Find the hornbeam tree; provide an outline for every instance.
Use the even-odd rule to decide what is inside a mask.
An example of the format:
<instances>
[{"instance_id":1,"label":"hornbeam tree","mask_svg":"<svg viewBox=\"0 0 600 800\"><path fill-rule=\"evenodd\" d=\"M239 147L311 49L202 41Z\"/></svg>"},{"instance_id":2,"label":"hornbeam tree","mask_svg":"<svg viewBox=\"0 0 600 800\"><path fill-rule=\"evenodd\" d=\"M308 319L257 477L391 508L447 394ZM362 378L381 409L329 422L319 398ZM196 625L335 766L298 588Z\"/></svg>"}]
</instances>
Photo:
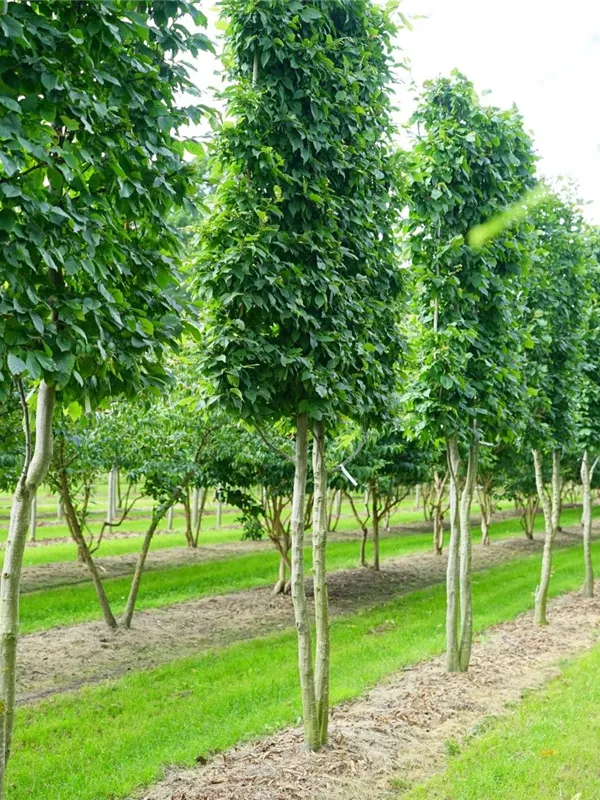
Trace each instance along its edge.
<instances>
[{"instance_id":1,"label":"hornbeam tree","mask_svg":"<svg viewBox=\"0 0 600 800\"><path fill-rule=\"evenodd\" d=\"M433 445L441 441L446 445L449 472L450 534L447 579L447 670L466 670L469 664L472 636L470 508L476 484L478 451L482 435L491 440L509 425L520 393L518 373L523 340L519 324L519 277L528 258L529 227L522 223L479 248L469 245L469 230L496 216L521 197L532 184L535 160L531 141L515 108L505 111L481 105L470 82L459 73L428 83L413 119L414 147L406 157L410 180L407 193L409 211L406 226L407 245L415 276L415 310L418 320L407 401L414 420L413 431ZM461 473L461 448L468 452L464 482Z\"/></svg>"},{"instance_id":2,"label":"hornbeam tree","mask_svg":"<svg viewBox=\"0 0 600 800\"><path fill-rule=\"evenodd\" d=\"M217 136L217 158L224 176L203 232L197 279L205 313L206 346L202 367L213 379L218 399L256 421L288 418L295 425L295 471L292 510L292 593L298 636L300 673L306 745L315 751L327 740L329 668L328 609L325 561L327 526L325 436L342 414L361 419L380 413L394 384L394 367L400 351L396 301L401 287L394 232L397 216L396 171L390 139L393 131L389 95L392 41L397 31L385 11L369 0L224 0L222 7L229 18L225 59L229 88L224 92L231 121ZM315 662L302 565L309 430L313 431L313 557L316 627Z\"/></svg>"},{"instance_id":3,"label":"hornbeam tree","mask_svg":"<svg viewBox=\"0 0 600 800\"><path fill-rule=\"evenodd\" d=\"M582 526L585 576L582 592L585 597L594 597L594 573L591 552L592 512L592 484L600 456L600 349L598 345L600 333L600 269L597 256L600 251L600 231L591 228L587 233L589 239L587 256L590 291L588 297L586 319L583 342L583 359L579 376L579 387L577 405L577 440L579 452L583 452L581 459L580 470L583 498Z\"/></svg>"},{"instance_id":4,"label":"hornbeam tree","mask_svg":"<svg viewBox=\"0 0 600 800\"><path fill-rule=\"evenodd\" d=\"M14 495L0 589L3 601L0 617L0 796L11 743L14 708L19 582L32 500L47 471L52 456L52 420L55 403L92 405L111 393L134 393L143 387L163 384L162 351L176 343L181 331L176 262L179 241L165 220L173 207L184 202L190 183L182 145L173 132L201 112L176 105L181 91L194 92L182 56L210 46L204 34L187 32L186 18L201 26L207 22L191 2L144 0L135 4L122 0L52 3L33 0L26 3L4 1L0 15L0 362L3 371L0 387L6 395L13 379L21 397L25 430L24 465ZM31 401L25 400L24 381L33 383ZM30 424L30 406L35 407L36 425Z\"/></svg>"},{"instance_id":5,"label":"hornbeam tree","mask_svg":"<svg viewBox=\"0 0 600 800\"><path fill-rule=\"evenodd\" d=\"M546 608L551 569L553 543L559 524L561 501L561 454L572 447L576 439L577 390L582 358L588 288L589 251L581 208L567 193L548 193L531 215L536 226L537 240L529 281L530 286L528 298L532 341L533 345L527 352L526 376L529 394L526 439L531 448L538 496L544 514L545 534L540 581L535 594L535 624L547 625ZM550 492L546 491L544 476L544 454L551 454L552 472Z\"/></svg>"}]
</instances>

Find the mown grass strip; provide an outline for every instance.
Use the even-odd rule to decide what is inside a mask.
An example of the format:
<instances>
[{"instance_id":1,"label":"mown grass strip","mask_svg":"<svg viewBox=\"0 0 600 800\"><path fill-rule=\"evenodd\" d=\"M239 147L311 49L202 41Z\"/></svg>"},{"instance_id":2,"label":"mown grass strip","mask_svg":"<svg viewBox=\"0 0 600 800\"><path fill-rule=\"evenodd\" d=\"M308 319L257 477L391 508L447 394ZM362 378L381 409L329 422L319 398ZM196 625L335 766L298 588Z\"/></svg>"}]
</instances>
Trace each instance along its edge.
<instances>
[{"instance_id":1,"label":"mown grass strip","mask_svg":"<svg viewBox=\"0 0 600 800\"><path fill-rule=\"evenodd\" d=\"M68 695L58 696L33 707L22 709L17 714L14 753L9 766L8 800L105 800L128 796L135 787L157 780L167 764L191 765L198 756L204 757L248 738L263 735L295 721L300 713L297 680L295 632L289 630L189 658ZM443 651L445 590L441 584L402 597L372 609L332 620L332 701L336 703L363 693L368 686L399 669ZM541 560L538 555L516 560L474 575L475 631L480 631L530 608ZM582 579L582 558L579 546L556 552L550 595L578 588ZM592 545L595 559L600 554L600 543Z\"/></svg>"},{"instance_id":2,"label":"mown grass strip","mask_svg":"<svg viewBox=\"0 0 600 800\"><path fill-rule=\"evenodd\" d=\"M562 675L542 690L531 694L508 716L499 720L488 720L460 753L451 758L444 773L402 795L402 800L476 800L491 798L495 800L530 800L535 797L550 800L600 798L600 769L598 765L598 750L600 746L600 681L600 646L595 648L566 667Z\"/></svg>"},{"instance_id":3,"label":"mown grass strip","mask_svg":"<svg viewBox=\"0 0 600 800\"><path fill-rule=\"evenodd\" d=\"M137 610L163 607L188 600L268 585L275 580L279 555L270 550L253 554L233 557L195 564L149 571L143 576ZM41 590L24 594L21 599L21 629L24 634L64 625L68 625L102 618L93 587L87 583ZM380 544L382 560L428 550L432 546L430 533L383 538ZM359 543L355 540L331 542L328 547L328 567L330 571L358 566ZM123 610L129 589L130 577L106 579L105 588L116 614ZM518 520L511 519L492 524L490 532L493 538L521 535ZM563 525L573 524L579 511L569 510L562 515ZM308 546L305 550L307 570L310 570L311 551ZM480 531L476 528L473 536L478 537Z\"/></svg>"}]
</instances>

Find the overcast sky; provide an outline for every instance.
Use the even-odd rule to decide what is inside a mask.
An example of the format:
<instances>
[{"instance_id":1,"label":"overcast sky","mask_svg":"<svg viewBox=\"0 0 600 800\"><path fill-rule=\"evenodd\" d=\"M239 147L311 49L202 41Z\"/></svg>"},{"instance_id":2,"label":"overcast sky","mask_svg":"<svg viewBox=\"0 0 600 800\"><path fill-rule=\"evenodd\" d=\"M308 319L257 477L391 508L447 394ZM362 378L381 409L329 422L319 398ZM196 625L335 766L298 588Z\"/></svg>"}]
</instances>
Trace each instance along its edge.
<instances>
[{"instance_id":1,"label":"overcast sky","mask_svg":"<svg viewBox=\"0 0 600 800\"><path fill-rule=\"evenodd\" d=\"M527 128L533 132L541 160L540 169L544 175L574 178L580 184L582 197L592 202L587 212L590 219L600 223L600 0L571 0L567 3L554 0L405 0L401 7L407 15L427 15L426 19L415 20L413 32L401 31L397 44L410 59L413 79L420 85L425 80L458 68L474 82L478 90L492 90L486 101L504 107L516 103L524 117ZM218 64L210 57L203 57L198 63L200 85L206 87L219 83L213 74ZM409 91L398 92L401 122L409 116L414 101ZM209 14L212 28L216 15L212 10Z\"/></svg>"}]
</instances>

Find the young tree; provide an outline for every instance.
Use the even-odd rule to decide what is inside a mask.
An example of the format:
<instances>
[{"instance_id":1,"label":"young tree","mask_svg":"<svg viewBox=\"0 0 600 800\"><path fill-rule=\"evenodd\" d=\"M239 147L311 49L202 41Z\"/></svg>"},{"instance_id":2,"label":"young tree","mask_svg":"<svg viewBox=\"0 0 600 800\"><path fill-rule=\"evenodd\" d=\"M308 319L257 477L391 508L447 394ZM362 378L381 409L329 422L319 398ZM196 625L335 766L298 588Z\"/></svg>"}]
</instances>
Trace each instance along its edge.
<instances>
[{"instance_id":1,"label":"young tree","mask_svg":"<svg viewBox=\"0 0 600 800\"><path fill-rule=\"evenodd\" d=\"M52 451L52 421L55 402L93 404L107 394L136 393L141 387L163 383L162 352L176 342L181 330L176 272L177 238L164 220L173 206L183 202L190 183L181 144L172 133L200 113L177 105L180 91L194 92L181 56L209 45L202 33L190 34L184 23L187 15L201 26L206 21L192 3L180 0L165 3L149 0L134 5L124 0L51 3L34 0L28 3L4 2L0 19L0 244L2 251L0 288L0 359L4 393L13 377L21 394L26 436L24 467L15 491L0 590L4 599L0 616L0 795L12 736L20 574L32 500L49 467ZM25 380L34 382L35 427L31 425L22 387Z\"/></svg>"},{"instance_id":2,"label":"young tree","mask_svg":"<svg viewBox=\"0 0 600 800\"><path fill-rule=\"evenodd\" d=\"M510 204L516 202L532 184L535 160L531 141L515 108L505 111L481 105L470 82L459 73L428 83L413 119L414 145L406 160L412 178L408 190L409 215L406 224L407 244L416 279L415 309L420 326L414 344L414 366L408 398L415 433L433 444L444 441L448 458L451 531L447 575L447 670L466 670L469 664L472 635L470 508L476 484L479 443L482 436L495 437L509 425L519 393L518 372L522 338L519 322L519 277L528 257L529 232L526 225L516 226L478 248L469 244L469 230L501 213ZM463 481L461 447L467 450L466 472Z\"/></svg>"},{"instance_id":3,"label":"young tree","mask_svg":"<svg viewBox=\"0 0 600 800\"><path fill-rule=\"evenodd\" d=\"M363 418L384 408L394 382L393 366L399 354L396 301L400 288L394 231L396 218L395 169L390 138L393 131L389 95L392 41L396 31L386 12L369 0L250 0L246 3L225 0L222 7L229 18L226 63L230 86L224 93L232 123L218 135L217 156L224 174L204 233L198 280L206 308L207 344L203 363L206 373L212 376L220 401L256 420L288 418L296 430L295 471L292 509L292 593L298 633L301 687L307 747L314 750L327 741L329 650L325 554L327 530L326 505L325 434L342 414ZM311 630L304 584L303 544L309 429L313 438L313 559L316 617L316 654L313 666Z\"/></svg>"},{"instance_id":4,"label":"young tree","mask_svg":"<svg viewBox=\"0 0 600 800\"><path fill-rule=\"evenodd\" d=\"M529 391L528 426L526 437L532 450L537 491L545 522L545 535L541 575L535 598L535 624L547 625L546 608L551 569L553 543L559 524L561 497L561 453L575 442L576 403L585 321L587 256L588 252L581 209L568 195L549 192L532 213L537 233L537 240L531 273L528 302L530 310L532 345L527 351L526 377ZM544 476L544 451L552 455L552 474L550 495L546 491Z\"/></svg>"},{"instance_id":5,"label":"young tree","mask_svg":"<svg viewBox=\"0 0 600 800\"><path fill-rule=\"evenodd\" d=\"M600 350L598 344L600 333L600 266L598 262L598 254L600 250L600 230L588 228L585 232L588 243L588 251L587 255L589 287L583 339L583 357L579 378L577 404L577 442L579 452L583 451L580 464L583 509L582 521L585 577L582 592L585 597L594 597L594 573L591 552L592 514L592 488L593 480L600 456Z\"/></svg>"}]
</instances>

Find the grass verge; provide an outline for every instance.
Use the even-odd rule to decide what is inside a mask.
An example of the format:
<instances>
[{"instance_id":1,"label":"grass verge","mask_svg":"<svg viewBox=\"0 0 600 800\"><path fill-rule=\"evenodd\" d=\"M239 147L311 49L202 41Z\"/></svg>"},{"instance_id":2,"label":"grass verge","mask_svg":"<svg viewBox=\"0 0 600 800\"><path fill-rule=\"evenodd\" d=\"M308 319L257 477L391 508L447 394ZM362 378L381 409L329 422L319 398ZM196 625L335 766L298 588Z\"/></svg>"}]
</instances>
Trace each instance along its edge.
<instances>
[{"instance_id":1,"label":"grass verge","mask_svg":"<svg viewBox=\"0 0 600 800\"><path fill-rule=\"evenodd\" d=\"M530 800L537 797L546 800L580 800L600 797L600 768L598 764L598 751L600 744L600 683L597 678L600 671L600 647L596 646L593 650L571 663L559 677L542 690L531 694L507 717L485 722L487 732L475 736L458 755L451 758L444 773L402 795L403 800L475 800L490 798L496 800Z\"/></svg>"},{"instance_id":2,"label":"grass verge","mask_svg":"<svg viewBox=\"0 0 600 800\"><path fill-rule=\"evenodd\" d=\"M295 633L289 630L200 655L46 701L17 712L14 753L9 765L7 796L9 800L112 800L129 795L136 787L159 779L166 764L192 765L197 760L249 738L263 735L295 721L300 713L297 678ZM445 586L436 585L363 612L332 620L332 703L359 695L377 681L407 665L442 652L444 643ZM541 559L535 556L514 561L474 575L475 632L509 619L530 608ZM550 595L578 588L582 578L582 558L579 546L556 552ZM600 543L593 544L593 555L598 558Z\"/></svg>"}]
</instances>

